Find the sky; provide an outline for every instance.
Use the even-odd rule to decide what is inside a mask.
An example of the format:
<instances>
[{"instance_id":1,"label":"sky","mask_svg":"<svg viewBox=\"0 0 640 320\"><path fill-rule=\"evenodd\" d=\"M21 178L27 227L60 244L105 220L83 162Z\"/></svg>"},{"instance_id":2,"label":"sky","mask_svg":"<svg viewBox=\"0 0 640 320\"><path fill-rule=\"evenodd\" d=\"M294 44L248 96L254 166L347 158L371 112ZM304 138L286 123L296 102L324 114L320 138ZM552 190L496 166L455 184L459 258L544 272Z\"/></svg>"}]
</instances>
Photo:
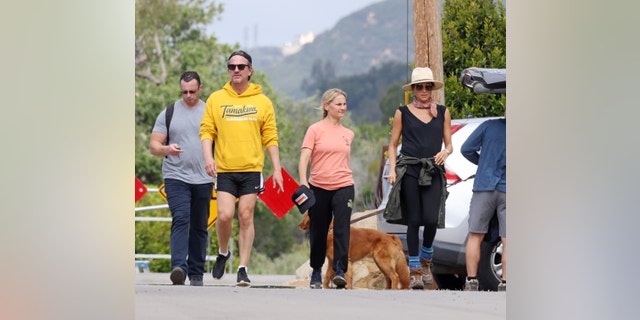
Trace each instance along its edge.
<instances>
[{"instance_id":1,"label":"sky","mask_svg":"<svg viewBox=\"0 0 640 320\"><path fill-rule=\"evenodd\" d=\"M281 46L292 41L300 34L311 32L317 35L332 28L341 19L348 15L366 7L371 4L383 1L383 0L270 0L220 0L224 7L220 22L216 18L210 27L221 42L230 44L239 43L243 49L259 46Z\"/></svg>"}]
</instances>

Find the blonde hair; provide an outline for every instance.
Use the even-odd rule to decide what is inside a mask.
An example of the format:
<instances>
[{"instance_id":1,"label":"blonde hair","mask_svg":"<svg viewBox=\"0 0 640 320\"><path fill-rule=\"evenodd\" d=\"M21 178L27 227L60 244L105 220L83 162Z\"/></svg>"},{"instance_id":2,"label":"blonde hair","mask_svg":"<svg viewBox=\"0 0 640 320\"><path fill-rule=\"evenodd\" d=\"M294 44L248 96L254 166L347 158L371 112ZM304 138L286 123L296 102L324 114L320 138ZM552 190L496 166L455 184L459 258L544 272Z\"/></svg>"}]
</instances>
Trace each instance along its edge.
<instances>
[{"instance_id":1,"label":"blonde hair","mask_svg":"<svg viewBox=\"0 0 640 320\"><path fill-rule=\"evenodd\" d=\"M321 107L323 111L323 115L322 117L323 119L327 117L328 115L328 111L323 107L326 105L332 102L337 96L342 95L346 98L347 98L347 94L342 90L337 88L334 88L326 90L322 96L322 103Z\"/></svg>"}]
</instances>

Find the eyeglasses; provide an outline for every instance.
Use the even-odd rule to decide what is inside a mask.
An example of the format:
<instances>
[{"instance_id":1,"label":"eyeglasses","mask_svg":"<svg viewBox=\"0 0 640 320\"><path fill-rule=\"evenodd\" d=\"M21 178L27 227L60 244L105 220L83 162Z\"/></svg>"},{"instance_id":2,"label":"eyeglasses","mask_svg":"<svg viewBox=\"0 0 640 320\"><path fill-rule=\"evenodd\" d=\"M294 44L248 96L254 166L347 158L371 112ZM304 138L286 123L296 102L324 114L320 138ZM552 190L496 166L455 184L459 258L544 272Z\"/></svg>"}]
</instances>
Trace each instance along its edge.
<instances>
[{"instance_id":1,"label":"eyeglasses","mask_svg":"<svg viewBox=\"0 0 640 320\"><path fill-rule=\"evenodd\" d=\"M250 66L246 64L228 64L227 66L229 71L233 71L237 68L236 67L241 71L243 71L246 67Z\"/></svg>"},{"instance_id":2,"label":"eyeglasses","mask_svg":"<svg viewBox=\"0 0 640 320\"><path fill-rule=\"evenodd\" d=\"M417 91L423 91L421 90L425 89L429 91L432 90L434 85L432 84L424 84L426 85L420 84L415 84L414 87Z\"/></svg>"},{"instance_id":3,"label":"eyeglasses","mask_svg":"<svg viewBox=\"0 0 640 320\"><path fill-rule=\"evenodd\" d=\"M181 91L183 95L190 94L194 94L198 91L196 90L184 90L182 91Z\"/></svg>"},{"instance_id":4,"label":"eyeglasses","mask_svg":"<svg viewBox=\"0 0 640 320\"><path fill-rule=\"evenodd\" d=\"M414 84L413 87L418 91L422 91L422 89L427 89L427 91L431 91L433 88L433 83L426 84L418 83L419 84Z\"/></svg>"}]
</instances>

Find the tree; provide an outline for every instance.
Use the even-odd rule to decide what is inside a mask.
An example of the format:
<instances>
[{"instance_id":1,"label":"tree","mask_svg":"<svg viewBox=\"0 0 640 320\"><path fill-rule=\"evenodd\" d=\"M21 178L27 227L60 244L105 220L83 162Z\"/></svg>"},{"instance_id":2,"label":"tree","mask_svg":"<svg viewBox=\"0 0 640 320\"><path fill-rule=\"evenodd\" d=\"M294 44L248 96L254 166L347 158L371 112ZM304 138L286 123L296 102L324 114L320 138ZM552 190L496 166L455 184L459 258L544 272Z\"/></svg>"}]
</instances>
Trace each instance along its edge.
<instances>
[{"instance_id":1,"label":"tree","mask_svg":"<svg viewBox=\"0 0 640 320\"><path fill-rule=\"evenodd\" d=\"M506 14L504 4L499 0L448 0L443 3L442 36L445 79L444 78L446 103L449 108L453 118L492 116L503 116L506 103L506 95L478 95L461 86L459 79L462 70L469 67L492 68L506 68Z\"/></svg>"},{"instance_id":2,"label":"tree","mask_svg":"<svg viewBox=\"0 0 640 320\"><path fill-rule=\"evenodd\" d=\"M305 78L302 82L301 86L301 90L306 93L307 96L312 96L318 91L323 92L325 91L317 88L326 87L328 82L336 78L335 75L335 68L331 60L327 60L323 65L321 59L316 59L313 63L310 78Z\"/></svg>"},{"instance_id":3,"label":"tree","mask_svg":"<svg viewBox=\"0 0 640 320\"><path fill-rule=\"evenodd\" d=\"M393 116L397 108L405 104L405 100L404 91L402 88L402 83L397 82L389 86L387 90L385 95L380 99L379 106L381 110L383 116L381 119L381 124L385 125L385 126L389 124L389 118Z\"/></svg>"},{"instance_id":4,"label":"tree","mask_svg":"<svg viewBox=\"0 0 640 320\"><path fill-rule=\"evenodd\" d=\"M146 79L158 85L164 83L171 69L179 68L181 63L179 59L184 53L182 49L191 47L191 42L197 42L210 40L204 35L205 26L210 23L215 15L222 12L222 6L213 4L205 0L196 0L188 2L173 0L136 0L136 22L135 57L136 76Z\"/></svg>"}]
</instances>

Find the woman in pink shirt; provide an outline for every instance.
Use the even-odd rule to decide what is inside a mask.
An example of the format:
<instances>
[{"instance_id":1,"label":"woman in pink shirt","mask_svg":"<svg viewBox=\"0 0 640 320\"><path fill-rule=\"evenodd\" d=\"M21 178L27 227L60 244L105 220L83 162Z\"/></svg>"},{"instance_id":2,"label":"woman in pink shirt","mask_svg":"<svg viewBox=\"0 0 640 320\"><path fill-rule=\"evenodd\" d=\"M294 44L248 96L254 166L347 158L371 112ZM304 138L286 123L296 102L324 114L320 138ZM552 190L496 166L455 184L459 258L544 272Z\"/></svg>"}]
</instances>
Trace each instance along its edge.
<instances>
[{"instance_id":1,"label":"woman in pink shirt","mask_svg":"<svg viewBox=\"0 0 640 320\"><path fill-rule=\"evenodd\" d=\"M341 124L341 119L345 116L347 108L346 100L347 96L345 92L336 88L326 90L322 97L323 119L313 124L308 128L302 144L298 170L301 185L305 185L312 190L316 199L315 204L308 211L310 222L309 230L310 240L310 264L313 269L310 282L310 288L322 288L321 270L325 259L327 238L330 224L333 218L334 246L334 258L332 267L335 271L335 276L332 280L337 288L344 288L346 284L345 273L348 267L348 258L350 231L350 221L354 196L354 182L350 165L350 149L355 133ZM307 181L307 169L310 163L310 178Z\"/></svg>"}]
</instances>

